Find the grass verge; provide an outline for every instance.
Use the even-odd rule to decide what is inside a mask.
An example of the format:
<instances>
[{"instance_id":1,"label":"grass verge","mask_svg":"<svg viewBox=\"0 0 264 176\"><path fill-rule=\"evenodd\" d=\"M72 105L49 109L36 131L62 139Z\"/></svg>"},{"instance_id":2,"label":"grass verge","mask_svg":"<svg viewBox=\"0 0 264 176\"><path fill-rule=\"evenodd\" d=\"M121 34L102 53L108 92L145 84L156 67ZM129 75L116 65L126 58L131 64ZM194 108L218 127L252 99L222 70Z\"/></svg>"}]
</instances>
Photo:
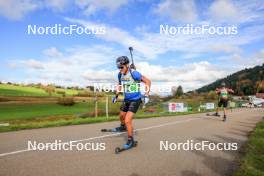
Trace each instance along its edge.
<instances>
[{"instance_id":1,"label":"grass verge","mask_svg":"<svg viewBox=\"0 0 264 176\"><path fill-rule=\"evenodd\" d=\"M246 147L245 155L241 162L241 166L239 170L233 175L236 176L264 176L264 117L261 122L258 123L254 131L250 136L249 141Z\"/></svg>"},{"instance_id":2,"label":"grass verge","mask_svg":"<svg viewBox=\"0 0 264 176\"><path fill-rule=\"evenodd\" d=\"M12 124L12 123L8 126L1 126L0 128L0 132L15 131L27 129L41 128L62 126L73 125L85 124L96 123L104 122L115 121L119 120L118 116L111 116L107 118L104 116L100 117L96 118L92 117L84 118L71 117L67 117L64 119L60 119L52 121L51 120L43 121L25 121L21 123L17 123ZM194 110L193 112L173 113L169 113L149 114L140 114L135 116L135 119L152 118L167 116L173 116L200 113ZM201 113L205 113L203 112L199 112Z\"/></svg>"}]
</instances>

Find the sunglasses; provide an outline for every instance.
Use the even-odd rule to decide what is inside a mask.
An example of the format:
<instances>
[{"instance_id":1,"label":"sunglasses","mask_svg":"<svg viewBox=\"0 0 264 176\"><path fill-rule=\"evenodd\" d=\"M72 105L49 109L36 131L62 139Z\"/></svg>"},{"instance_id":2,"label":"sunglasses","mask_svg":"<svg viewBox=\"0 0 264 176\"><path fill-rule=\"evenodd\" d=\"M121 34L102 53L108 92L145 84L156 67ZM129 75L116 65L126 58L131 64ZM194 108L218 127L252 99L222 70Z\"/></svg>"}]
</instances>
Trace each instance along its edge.
<instances>
[{"instance_id":1,"label":"sunglasses","mask_svg":"<svg viewBox=\"0 0 264 176\"><path fill-rule=\"evenodd\" d=\"M116 68L121 69L125 68L123 67L125 66L119 66Z\"/></svg>"}]
</instances>

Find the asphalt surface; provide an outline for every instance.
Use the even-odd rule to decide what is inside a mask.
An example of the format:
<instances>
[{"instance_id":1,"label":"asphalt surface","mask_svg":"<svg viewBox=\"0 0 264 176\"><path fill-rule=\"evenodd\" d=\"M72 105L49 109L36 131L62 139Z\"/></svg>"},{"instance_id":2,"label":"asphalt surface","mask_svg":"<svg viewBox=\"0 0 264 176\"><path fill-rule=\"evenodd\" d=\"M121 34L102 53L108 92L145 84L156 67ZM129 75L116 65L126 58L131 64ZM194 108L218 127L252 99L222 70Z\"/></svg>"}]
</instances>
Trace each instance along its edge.
<instances>
[{"instance_id":1,"label":"asphalt surface","mask_svg":"<svg viewBox=\"0 0 264 176\"><path fill-rule=\"evenodd\" d=\"M126 138L126 134L106 133L102 133L99 129L106 128L111 128L120 124L117 122L112 122L93 124L28 130L13 132L0 133L0 176L48 176L58 175L99 176L109 175L132 176L154 176L158 175L189 176L204 176L231 175L238 167L239 159L242 155L244 147L250 133L258 122L264 117L264 109L236 109L228 115L227 122L222 122L222 118L199 114L180 116L134 120L135 131L135 138L138 142L138 146L127 151L117 154L114 153L115 147L124 145ZM50 150L38 151L27 150L28 145L28 141L36 141L40 143L54 142L56 140L60 140L63 142L67 142L96 145L100 143L105 145L105 150L95 150L83 150L63 151L65 150L54 151ZM205 150L173 150L160 150L160 141L167 142L172 145L186 142L192 140L196 143L204 141L208 141L215 144L224 143L237 143L238 150L215 150L210 151L207 147Z\"/></svg>"}]
</instances>

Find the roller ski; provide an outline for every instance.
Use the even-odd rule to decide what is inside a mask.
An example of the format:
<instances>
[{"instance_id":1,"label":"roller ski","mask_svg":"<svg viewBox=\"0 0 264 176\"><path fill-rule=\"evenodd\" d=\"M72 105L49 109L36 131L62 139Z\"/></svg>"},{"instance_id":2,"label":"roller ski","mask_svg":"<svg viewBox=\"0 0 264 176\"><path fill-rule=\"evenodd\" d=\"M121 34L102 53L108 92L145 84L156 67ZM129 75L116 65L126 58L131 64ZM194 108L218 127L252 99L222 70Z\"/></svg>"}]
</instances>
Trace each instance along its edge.
<instances>
[{"instance_id":1,"label":"roller ski","mask_svg":"<svg viewBox=\"0 0 264 176\"><path fill-rule=\"evenodd\" d=\"M127 131L126 126L121 124L120 126L112 129L101 129L101 132L123 132Z\"/></svg>"},{"instance_id":2,"label":"roller ski","mask_svg":"<svg viewBox=\"0 0 264 176\"><path fill-rule=\"evenodd\" d=\"M115 148L115 153L118 154L121 152L125 151L137 146L138 142L136 140L135 142L133 138L129 138L126 144L124 144L122 148L118 147Z\"/></svg>"},{"instance_id":3,"label":"roller ski","mask_svg":"<svg viewBox=\"0 0 264 176\"><path fill-rule=\"evenodd\" d=\"M219 117L221 116L217 113L208 113L205 115L210 116L214 116Z\"/></svg>"},{"instance_id":4,"label":"roller ski","mask_svg":"<svg viewBox=\"0 0 264 176\"><path fill-rule=\"evenodd\" d=\"M115 132L115 130L113 129L101 129L101 132Z\"/></svg>"}]
</instances>

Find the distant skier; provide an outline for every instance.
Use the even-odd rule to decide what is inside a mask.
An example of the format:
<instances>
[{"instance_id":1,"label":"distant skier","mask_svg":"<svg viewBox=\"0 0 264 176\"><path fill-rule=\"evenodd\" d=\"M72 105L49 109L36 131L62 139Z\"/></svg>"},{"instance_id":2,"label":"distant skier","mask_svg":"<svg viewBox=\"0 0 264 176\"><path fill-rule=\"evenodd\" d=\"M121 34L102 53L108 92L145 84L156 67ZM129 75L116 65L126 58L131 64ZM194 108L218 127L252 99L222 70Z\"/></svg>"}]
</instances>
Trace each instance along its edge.
<instances>
[{"instance_id":1,"label":"distant skier","mask_svg":"<svg viewBox=\"0 0 264 176\"><path fill-rule=\"evenodd\" d=\"M219 116L218 111L219 113L219 107L220 109L223 105L224 109L224 114L223 121L226 121L226 117L227 119L226 114L227 112L226 111L227 105L228 107L229 95L228 97L229 93L234 93L234 91L232 89L228 88L226 88L226 84L224 82L222 83L221 84L221 88L217 88L216 91L217 94L219 95L218 106L216 110L216 111L215 115L218 116Z\"/></svg>"}]
</instances>

